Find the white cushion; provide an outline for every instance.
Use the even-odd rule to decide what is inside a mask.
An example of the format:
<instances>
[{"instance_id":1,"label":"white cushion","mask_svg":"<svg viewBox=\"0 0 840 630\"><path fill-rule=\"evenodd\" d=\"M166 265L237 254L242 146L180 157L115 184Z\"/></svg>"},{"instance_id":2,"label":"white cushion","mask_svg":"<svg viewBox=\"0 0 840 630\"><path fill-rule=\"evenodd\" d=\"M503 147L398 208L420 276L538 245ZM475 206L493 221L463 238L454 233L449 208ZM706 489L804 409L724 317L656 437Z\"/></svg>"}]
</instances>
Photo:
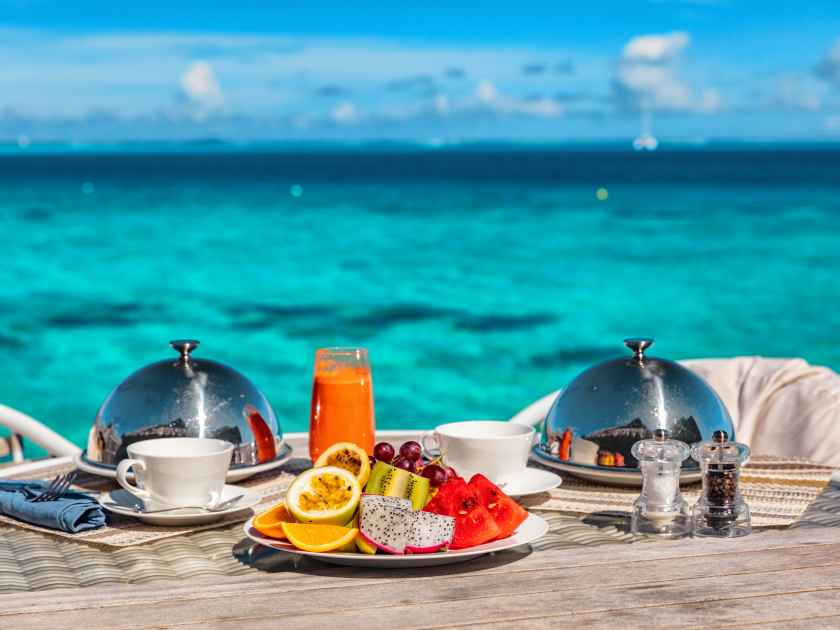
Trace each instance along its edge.
<instances>
[{"instance_id":1,"label":"white cushion","mask_svg":"<svg viewBox=\"0 0 840 630\"><path fill-rule=\"evenodd\" d=\"M788 359L753 357L738 357L730 359L708 359L690 360L683 363L701 375L714 388L725 404L732 417L738 440L747 443L755 453L806 458L815 462L840 467L840 376L829 368L811 365L802 359Z\"/></svg>"}]
</instances>

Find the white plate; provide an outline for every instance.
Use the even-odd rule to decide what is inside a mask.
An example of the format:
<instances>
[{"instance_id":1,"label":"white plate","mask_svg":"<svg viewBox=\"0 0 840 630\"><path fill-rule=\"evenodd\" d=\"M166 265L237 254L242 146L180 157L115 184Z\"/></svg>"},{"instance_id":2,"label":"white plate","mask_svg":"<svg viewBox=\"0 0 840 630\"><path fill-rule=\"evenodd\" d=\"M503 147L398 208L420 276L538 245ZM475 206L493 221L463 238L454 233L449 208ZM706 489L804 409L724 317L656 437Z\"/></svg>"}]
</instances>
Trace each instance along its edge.
<instances>
[{"instance_id":1,"label":"white plate","mask_svg":"<svg viewBox=\"0 0 840 630\"><path fill-rule=\"evenodd\" d=\"M135 506L142 506L141 501L123 489L102 493L98 500L101 506L108 511L125 516L135 518L152 525L171 526L200 525L214 522L230 514L252 507L262 500L261 494L243 487L232 485L224 485L221 501L228 500L240 494L245 494L239 501L227 509L217 512L208 512L198 509L186 508L155 514L144 514L135 510ZM165 506L150 505L148 509L154 509Z\"/></svg>"},{"instance_id":2,"label":"white plate","mask_svg":"<svg viewBox=\"0 0 840 630\"><path fill-rule=\"evenodd\" d=\"M556 487L562 483L562 477L552 472L536 468L526 468L524 472L511 481L501 487L505 494L512 497L521 497L544 492Z\"/></svg>"},{"instance_id":3,"label":"white plate","mask_svg":"<svg viewBox=\"0 0 840 630\"><path fill-rule=\"evenodd\" d=\"M466 549L424 554L391 555L380 553L373 555L358 553L345 553L341 552L319 553L301 551L288 543L264 536L252 527L253 518L248 520L243 527L246 536L257 543L284 553L293 555L311 557L330 564L368 568L409 568L442 565L463 562L490 553L509 549L535 541L549 531L549 525L542 517L530 513L528 518L522 523L514 534L510 537Z\"/></svg>"},{"instance_id":4,"label":"white plate","mask_svg":"<svg viewBox=\"0 0 840 630\"><path fill-rule=\"evenodd\" d=\"M569 464L560 462L542 455L538 448L534 448L531 455L539 464L569 473L584 480L611 485L630 487L642 487L642 476L640 471L626 470L618 470L612 471L592 466ZM697 482L702 478L701 470L683 470L680 475L680 483L684 484Z\"/></svg>"},{"instance_id":5,"label":"white plate","mask_svg":"<svg viewBox=\"0 0 840 630\"><path fill-rule=\"evenodd\" d=\"M230 469L226 476L226 482L233 483L240 481L256 474L275 469L286 463L292 457L293 447L284 441L276 458L269 462L244 468ZM75 465L84 472L95 475L112 479L116 479L116 468L92 463L84 457L84 452L75 456ZM126 476L133 481L133 473L129 472Z\"/></svg>"}]
</instances>

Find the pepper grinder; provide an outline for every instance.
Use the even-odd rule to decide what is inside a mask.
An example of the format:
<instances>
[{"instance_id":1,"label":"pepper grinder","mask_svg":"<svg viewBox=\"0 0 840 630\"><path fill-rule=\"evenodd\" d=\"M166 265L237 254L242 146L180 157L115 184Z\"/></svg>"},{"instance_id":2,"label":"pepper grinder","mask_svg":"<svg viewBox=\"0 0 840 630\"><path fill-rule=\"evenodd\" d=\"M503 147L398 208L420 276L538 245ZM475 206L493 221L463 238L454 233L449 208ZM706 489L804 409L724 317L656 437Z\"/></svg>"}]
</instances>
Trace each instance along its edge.
<instances>
[{"instance_id":1,"label":"pepper grinder","mask_svg":"<svg viewBox=\"0 0 840 630\"><path fill-rule=\"evenodd\" d=\"M751 531L751 521L749 509L739 491L740 468L749 455L750 449L745 444L729 441L726 431L716 431L711 441L701 442L694 445L691 452L691 457L700 463L702 471L702 494L692 510L693 534L698 536L730 538L748 535Z\"/></svg>"},{"instance_id":2,"label":"pepper grinder","mask_svg":"<svg viewBox=\"0 0 840 630\"><path fill-rule=\"evenodd\" d=\"M682 463L689 455L689 448L687 444L670 438L670 433L663 429L656 429L653 438L636 442L631 449L632 454L638 460L643 478L642 492L634 504L631 525L633 533L653 534L661 537L676 538L687 535L691 529L688 505L680 492L679 479Z\"/></svg>"}]
</instances>

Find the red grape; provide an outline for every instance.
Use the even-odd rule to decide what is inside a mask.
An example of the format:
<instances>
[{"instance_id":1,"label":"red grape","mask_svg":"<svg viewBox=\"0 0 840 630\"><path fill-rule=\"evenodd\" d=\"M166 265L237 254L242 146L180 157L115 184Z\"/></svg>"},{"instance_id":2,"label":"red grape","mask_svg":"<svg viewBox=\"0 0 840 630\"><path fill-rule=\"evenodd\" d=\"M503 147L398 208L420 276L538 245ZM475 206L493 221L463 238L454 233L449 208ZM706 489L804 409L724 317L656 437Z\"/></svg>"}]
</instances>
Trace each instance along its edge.
<instances>
[{"instance_id":1,"label":"red grape","mask_svg":"<svg viewBox=\"0 0 840 630\"><path fill-rule=\"evenodd\" d=\"M410 472L415 472L415 462L404 457L400 456L395 459L392 463L393 466L397 468L406 470Z\"/></svg>"},{"instance_id":2,"label":"red grape","mask_svg":"<svg viewBox=\"0 0 840 630\"><path fill-rule=\"evenodd\" d=\"M421 445L415 441L407 441L400 446L400 455L413 462L419 461L421 457L422 451Z\"/></svg>"},{"instance_id":3,"label":"red grape","mask_svg":"<svg viewBox=\"0 0 840 630\"><path fill-rule=\"evenodd\" d=\"M394 448L389 442L380 442L375 445L373 454L376 459L385 463L391 463L396 453Z\"/></svg>"},{"instance_id":4,"label":"red grape","mask_svg":"<svg viewBox=\"0 0 840 630\"><path fill-rule=\"evenodd\" d=\"M447 473L442 467L435 464L431 464L424 467L421 473L422 476L428 478L432 487L438 487L444 484L447 479Z\"/></svg>"},{"instance_id":5,"label":"red grape","mask_svg":"<svg viewBox=\"0 0 840 630\"><path fill-rule=\"evenodd\" d=\"M446 480L448 480L452 478L459 476L458 475L456 471L453 467L447 467L445 472L446 474Z\"/></svg>"},{"instance_id":6,"label":"red grape","mask_svg":"<svg viewBox=\"0 0 840 630\"><path fill-rule=\"evenodd\" d=\"M377 460L375 457L371 456L369 456L369 463L372 468L375 464L376 464Z\"/></svg>"}]
</instances>

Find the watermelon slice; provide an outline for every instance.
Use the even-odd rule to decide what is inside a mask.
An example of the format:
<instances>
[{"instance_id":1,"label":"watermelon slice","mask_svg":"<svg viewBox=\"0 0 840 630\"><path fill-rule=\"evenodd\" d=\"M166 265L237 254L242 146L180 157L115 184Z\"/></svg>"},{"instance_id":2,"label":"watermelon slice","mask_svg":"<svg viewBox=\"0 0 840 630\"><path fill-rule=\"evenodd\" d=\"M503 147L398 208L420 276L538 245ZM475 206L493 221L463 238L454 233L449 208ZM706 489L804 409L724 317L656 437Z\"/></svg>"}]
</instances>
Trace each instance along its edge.
<instances>
[{"instance_id":1,"label":"watermelon slice","mask_svg":"<svg viewBox=\"0 0 840 630\"><path fill-rule=\"evenodd\" d=\"M442 515L449 515L453 512L452 503L455 489L458 484L453 483L451 479L438 488L436 493L423 509L426 511Z\"/></svg>"},{"instance_id":2,"label":"watermelon slice","mask_svg":"<svg viewBox=\"0 0 840 630\"><path fill-rule=\"evenodd\" d=\"M461 549L486 543L499 537L500 529L490 513L481 503L478 494L461 478L452 478L440 487L436 495L423 510L455 517L455 530L453 539L448 548L452 549Z\"/></svg>"},{"instance_id":3,"label":"watermelon slice","mask_svg":"<svg viewBox=\"0 0 840 630\"><path fill-rule=\"evenodd\" d=\"M468 484L476 493L482 506L486 508L492 516L500 530L498 538L505 538L513 534L521 523L528 517L528 512L482 474L475 474L470 480Z\"/></svg>"}]
</instances>

